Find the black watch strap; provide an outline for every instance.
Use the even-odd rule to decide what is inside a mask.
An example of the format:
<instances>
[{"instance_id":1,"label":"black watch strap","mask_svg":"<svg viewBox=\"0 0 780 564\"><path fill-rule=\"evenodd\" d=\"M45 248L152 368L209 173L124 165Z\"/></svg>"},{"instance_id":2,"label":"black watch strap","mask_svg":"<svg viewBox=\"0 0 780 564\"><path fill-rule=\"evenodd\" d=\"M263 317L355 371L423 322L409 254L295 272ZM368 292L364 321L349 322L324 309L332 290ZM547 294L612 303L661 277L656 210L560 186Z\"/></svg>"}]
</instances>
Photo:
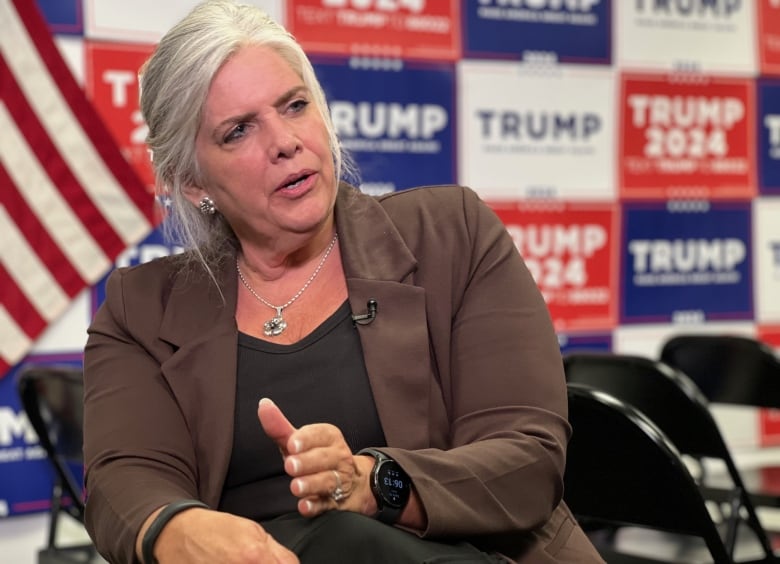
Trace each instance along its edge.
<instances>
[{"instance_id":1,"label":"black watch strap","mask_svg":"<svg viewBox=\"0 0 780 564\"><path fill-rule=\"evenodd\" d=\"M376 500L378 510L374 517L381 522L388 524L396 524L408 501L412 484L408 476L393 458L376 449L368 448L359 451L357 455L369 455L374 457L375 461L370 477L370 484L371 490ZM386 480L399 484L399 486L388 486Z\"/></svg>"}]
</instances>

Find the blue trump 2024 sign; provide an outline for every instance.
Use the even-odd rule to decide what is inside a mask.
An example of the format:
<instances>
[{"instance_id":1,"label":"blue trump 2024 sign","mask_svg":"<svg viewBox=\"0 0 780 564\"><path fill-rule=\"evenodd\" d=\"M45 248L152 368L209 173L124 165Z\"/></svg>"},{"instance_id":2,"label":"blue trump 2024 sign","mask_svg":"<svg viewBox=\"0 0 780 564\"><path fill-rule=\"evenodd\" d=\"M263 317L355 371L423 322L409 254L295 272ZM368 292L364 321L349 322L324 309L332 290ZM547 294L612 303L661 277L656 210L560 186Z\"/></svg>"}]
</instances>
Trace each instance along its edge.
<instances>
[{"instance_id":1,"label":"blue trump 2024 sign","mask_svg":"<svg viewBox=\"0 0 780 564\"><path fill-rule=\"evenodd\" d=\"M23 409L17 389L18 378L26 366L33 365L65 365L81 367L82 356L79 352L68 354L46 354L30 355L0 380L0 517L5 517L43 511L50 507L55 472L39 440ZM83 466L75 461L71 469L76 477L81 475Z\"/></svg>"},{"instance_id":2,"label":"blue trump 2024 sign","mask_svg":"<svg viewBox=\"0 0 780 564\"><path fill-rule=\"evenodd\" d=\"M751 202L670 201L666 202L625 204L623 215L623 238L621 242L621 294L620 323L682 322L749 319L753 317L751 223Z\"/></svg>"},{"instance_id":3,"label":"blue trump 2024 sign","mask_svg":"<svg viewBox=\"0 0 780 564\"><path fill-rule=\"evenodd\" d=\"M354 58L347 60L315 60L315 70L328 98L332 120L343 145L353 156L360 170L362 190L369 193L387 192L422 185L451 183L455 181L454 128L454 66L448 63L428 64L387 60Z\"/></svg>"},{"instance_id":4,"label":"blue trump 2024 sign","mask_svg":"<svg viewBox=\"0 0 780 564\"><path fill-rule=\"evenodd\" d=\"M526 51L553 53L558 61L569 62L609 64L611 60L611 0L581 0L577 2L507 2L500 0L476 0L463 3L464 9L463 28L465 56L474 58L489 57L522 58Z\"/></svg>"},{"instance_id":5,"label":"blue trump 2024 sign","mask_svg":"<svg viewBox=\"0 0 780 564\"><path fill-rule=\"evenodd\" d=\"M758 164L759 188L761 194L772 195L780 195L780 80L759 80L757 88L757 102Z\"/></svg>"}]
</instances>

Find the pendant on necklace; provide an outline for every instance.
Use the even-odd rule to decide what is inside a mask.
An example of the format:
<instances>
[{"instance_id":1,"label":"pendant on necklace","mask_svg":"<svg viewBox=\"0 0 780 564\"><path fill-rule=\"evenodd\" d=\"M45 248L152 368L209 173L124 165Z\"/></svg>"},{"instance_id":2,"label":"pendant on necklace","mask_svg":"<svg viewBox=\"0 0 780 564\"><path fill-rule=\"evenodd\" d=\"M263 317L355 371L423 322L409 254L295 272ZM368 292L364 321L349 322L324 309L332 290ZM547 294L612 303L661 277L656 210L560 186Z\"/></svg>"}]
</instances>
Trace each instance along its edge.
<instances>
[{"instance_id":1,"label":"pendant on necklace","mask_svg":"<svg viewBox=\"0 0 780 564\"><path fill-rule=\"evenodd\" d=\"M282 316L282 307L276 307L277 314L271 319L265 322L263 326L265 336L277 336L283 332L287 327L287 323Z\"/></svg>"}]
</instances>

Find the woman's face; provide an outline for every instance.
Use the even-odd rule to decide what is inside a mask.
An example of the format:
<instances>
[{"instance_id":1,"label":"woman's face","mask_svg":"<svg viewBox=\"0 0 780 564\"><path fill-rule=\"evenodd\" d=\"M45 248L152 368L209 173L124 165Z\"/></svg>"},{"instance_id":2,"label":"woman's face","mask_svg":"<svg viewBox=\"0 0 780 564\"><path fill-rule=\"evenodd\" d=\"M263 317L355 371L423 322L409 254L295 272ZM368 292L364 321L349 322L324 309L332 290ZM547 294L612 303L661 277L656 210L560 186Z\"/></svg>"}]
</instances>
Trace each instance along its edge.
<instances>
[{"instance_id":1,"label":"woman's face","mask_svg":"<svg viewBox=\"0 0 780 564\"><path fill-rule=\"evenodd\" d=\"M196 155L201 169L200 186L186 188L187 198L197 205L202 196L209 196L231 225L241 241L275 239L290 233L315 233L331 215L336 194L334 167L327 131L310 92L284 59L268 47L249 46L241 49L223 65L214 78L208 92L196 141Z\"/></svg>"}]
</instances>

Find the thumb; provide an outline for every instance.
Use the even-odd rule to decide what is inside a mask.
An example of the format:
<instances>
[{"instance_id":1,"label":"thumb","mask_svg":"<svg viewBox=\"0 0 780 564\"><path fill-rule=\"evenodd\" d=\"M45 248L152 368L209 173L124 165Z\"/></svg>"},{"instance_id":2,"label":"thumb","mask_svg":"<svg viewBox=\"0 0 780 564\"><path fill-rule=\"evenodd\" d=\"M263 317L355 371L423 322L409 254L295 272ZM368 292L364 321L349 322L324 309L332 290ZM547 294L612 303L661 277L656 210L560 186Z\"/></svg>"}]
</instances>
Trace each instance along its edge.
<instances>
[{"instance_id":1,"label":"thumb","mask_svg":"<svg viewBox=\"0 0 780 564\"><path fill-rule=\"evenodd\" d=\"M258 417L261 425L264 431L277 445L285 456L289 453L288 444L291 434L297 430L289 421L274 402L268 398L262 398L258 405Z\"/></svg>"}]
</instances>

